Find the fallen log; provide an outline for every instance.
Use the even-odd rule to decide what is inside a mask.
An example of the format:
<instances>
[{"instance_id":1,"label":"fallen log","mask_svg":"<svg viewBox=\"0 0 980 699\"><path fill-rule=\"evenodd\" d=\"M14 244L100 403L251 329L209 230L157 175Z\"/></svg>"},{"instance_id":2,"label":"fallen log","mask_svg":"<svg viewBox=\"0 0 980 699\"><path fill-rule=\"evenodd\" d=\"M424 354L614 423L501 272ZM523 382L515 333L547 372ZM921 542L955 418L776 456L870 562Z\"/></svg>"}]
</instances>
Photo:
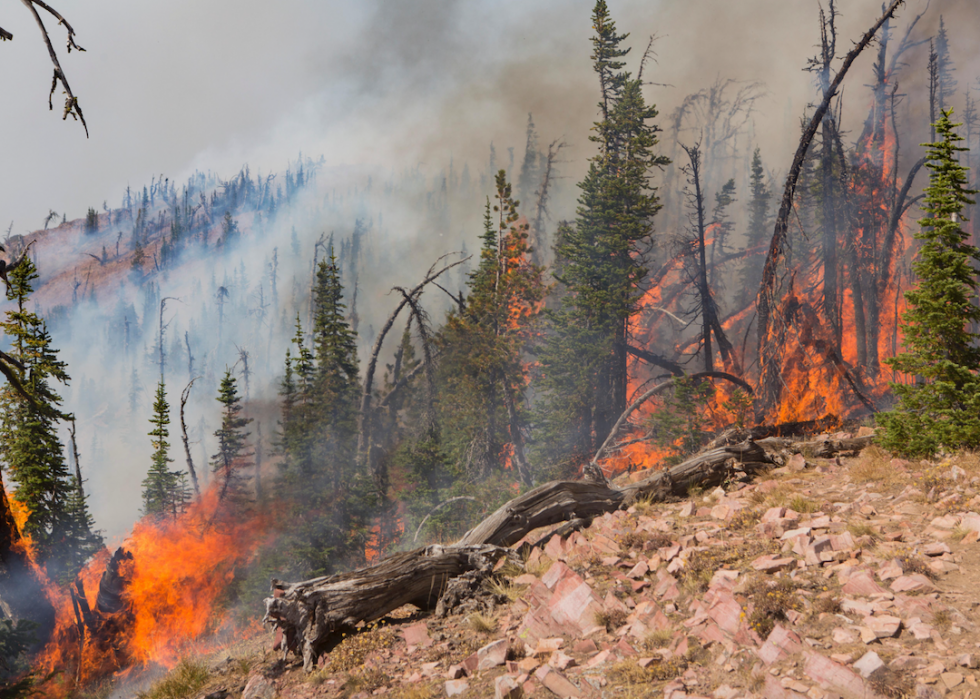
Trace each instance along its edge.
<instances>
[{"instance_id":1,"label":"fallen log","mask_svg":"<svg viewBox=\"0 0 980 699\"><path fill-rule=\"evenodd\" d=\"M301 655L307 673L314 669L321 655L337 632L351 629L359 623L373 621L406 604L413 604L422 609L434 609L452 580L472 571L489 574L497 560L514 552L498 546L488 545L443 547L437 545L393 555L366 569L290 584L273 580L272 586L274 597L265 599L265 621L273 624L284 632L281 647L284 659L290 650Z\"/></svg>"},{"instance_id":2,"label":"fallen log","mask_svg":"<svg viewBox=\"0 0 980 699\"><path fill-rule=\"evenodd\" d=\"M741 444L721 447L699 454L667 471L619 489L605 483L585 481L557 481L544 484L505 504L451 546L432 546L394 555L362 570L290 584L274 580L272 584L273 597L265 599L265 620L283 633L280 648L284 657L291 651L301 655L306 670L311 672L338 633L377 619L405 604L413 604L424 610L443 612L458 600L461 588L472 590L492 572L493 565L504 555L519 559L510 547L533 530L575 520L584 520L628 506L640 499L655 501L686 497L693 485L711 486L722 483L737 471L751 474L774 463L762 447L748 440Z\"/></svg>"}]
</instances>

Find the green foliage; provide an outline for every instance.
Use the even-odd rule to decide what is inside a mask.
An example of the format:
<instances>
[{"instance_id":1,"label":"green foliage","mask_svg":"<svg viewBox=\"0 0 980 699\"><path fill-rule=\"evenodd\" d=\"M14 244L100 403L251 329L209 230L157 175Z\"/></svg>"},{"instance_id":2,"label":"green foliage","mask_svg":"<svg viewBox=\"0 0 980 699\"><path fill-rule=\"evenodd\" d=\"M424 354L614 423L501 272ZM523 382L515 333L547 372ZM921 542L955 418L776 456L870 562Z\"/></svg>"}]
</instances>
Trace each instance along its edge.
<instances>
[{"instance_id":1,"label":"green foliage","mask_svg":"<svg viewBox=\"0 0 980 699\"><path fill-rule=\"evenodd\" d=\"M153 415L150 420L153 428L149 434L152 438L153 451L152 464L143 483L143 511L145 515L156 518L171 517L175 519L182 512L189 497L184 473L180 471L171 471L168 465L174 461L169 457L168 426L170 422L169 413L170 407L166 400L165 385L162 379L158 384L153 405Z\"/></svg>"},{"instance_id":2,"label":"green foliage","mask_svg":"<svg viewBox=\"0 0 980 699\"><path fill-rule=\"evenodd\" d=\"M285 375L279 391L283 402L280 443L283 456L279 489L289 506L293 525L287 536L287 543L308 574L323 575L362 562L369 529L368 517L373 501L368 474L359 466L356 453L358 407L361 390L355 333L346 318L342 284L336 258L331 248L329 258L318 265L313 297L314 317L311 350L297 318L293 350L287 354Z\"/></svg>"},{"instance_id":3,"label":"green foliage","mask_svg":"<svg viewBox=\"0 0 980 699\"><path fill-rule=\"evenodd\" d=\"M244 472L251 464L251 454L247 445L248 432L244 428L253 420L241 416L241 398L238 393L237 382L230 369L227 369L220 383L217 400L222 406L222 426L214 433L219 443L218 452L211 457L212 469L219 484L219 496L220 500L229 502L240 508L245 506L249 498L246 492L246 482L249 476Z\"/></svg>"},{"instance_id":4,"label":"green foliage","mask_svg":"<svg viewBox=\"0 0 980 699\"><path fill-rule=\"evenodd\" d=\"M724 402L722 406L726 411L732 415L733 421L733 425L740 430L745 429L752 414L753 403L752 396L747 392L740 388L735 388L729 398Z\"/></svg>"},{"instance_id":5,"label":"green foliage","mask_svg":"<svg viewBox=\"0 0 980 699\"><path fill-rule=\"evenodd\" d=\"M240 231L237 223L232 216L230 210L225 212L222 225L221 235L218 242L218 245L227 249L236 243L240 238Z\"/></svg>"},{"instance_id":6,"label":"green foliage","mask_svg":"<svg viewBox=\"0 0 980 699\"><path fill-rule=\"evenodd\" d=\"M28 401L8 383L0 391L0 462L14 486L12 497L24 506L28 513L23 532L33 539L41 563L46 564L49 575L56 579L74 576L83 561L101 547L101 538L90 530L91 519L77 478L69 472L57 430L57 420L62 400L51 384L52 380L65 384L70 380L65 363L58 358L43 318L28 310L28 301L33 289L32 282L38 278L36 268L28 257L10 273L7 299L16 303L0 325L11 340L10 355L24 367L11 369L34 400Z\"/></svg>"},{"instance_id":7,"label":"green foliage","mask_svg":"<svg viewBox=\"0 0 980 699\"><path fill-rule=\"evenodd\" d=\"M541 417L543 460L562 462L572 455L593 452L626 406L626 339L628 319L637 311L640 283L646 272L640 248L653 232L652 219L660 207L655 188L650 184L651 169L667 164L667 159L654 153L659 129L651 123L658 111L643 100L641 81L622 69L628 50L620 45L627 35L618 35L605 3L600 0L593 11L593 60L600 86L600 121L595 123L591 138L600 151L590 160L588 172L579 186L581 192L575 225L562 227L556 241L556 278L560 283L560 306L548 315L550 331L541 355L543 374L542 386L547 394Z\"/></svg>"},{"instance_id":8,"label":"green foliage","mask_svg":"<svg viewBox=\"0 0 980 699\"><path fill-rule=\"evenodd\" d=\"M662 448L676 450L678 457L695 452L701 445L704 435L701 426L703 422L702 412L709 400L714 389L710 381L700 381L684 378L674 378L673 392L666 395L660 408L652 414L649 423L650 428L655 437L654 442Z\"/></svg>"},{"instance_id":9,"label":"green foliage","mask_svg":"<svg viewBox=\"0 0 980 699\"><path fill-rule=\"evenodd\" d=\"M877 417L883 428L880 445L891 451L911 456L930 456L940 448L980 448L980 350L977 346L978 335L970 330L980 319L980 309L975 305L978 293L977 272L972 264L980 259L980 250L967 242L969 235L960 228L962 208L974 202L968 196L976 192L967 188L967 169L956 161L956 153L967 149L955 145L963 139L956 134L950 118L952 110L944 110L936 126L938 142L929 145L930 184L927 189L924 210L928 215L919 222L923 229L914 236L923 243L913 268L918 280L918 287L905 293L909 308L903 316L903 351L885 362L892 368L913 378L913 383L892 383L891 387L897 399L894 409Z\"/></svg>"},{"instance_id":10,"label":"green foliage","mask_svg":"<svg viewBox=\"0 0 980 699\"><path fill-rule=\"evenodd\" d=\"M750 182L749 221L747 233L746 247L757 252L747 257L744 263L741 274L741 286L743 299L747 300L749 294L758 288L764 263L766 251L764 247L771 232L769 224L769 201L772 195L766 184L760 148L756 148L752 156Z\"/></svg>"},{"instance_id":11,"label":"green foliage","mask_svg":"<svg viewBox=\"0 0 980 699\"><path fill-rule=\"evenodd\" d=\"M474 476L483 476L503 466L505 455L523 447L522 431L528 426L524 399L528 379L522 356L532 345L544 289L541 267L529 262L528 225L521 222L504 170L496 174L496 198L493 208L487 200L479 267L470 275L464 308L450 313L436 340L440 353L438 381L440 398L439 407L442 444L452 462L465 465L461 470Z\"/></svg>"},{"instance_id":12,"label":"green foliage","mask_svg":"<svg viewBox=\"0 0 980 699\"><path fill-rule=\"evenodd\" d=\"M85 234L91 234L97 232L98 228L98 213L95 208L89 207L86 215L85 226Z\"/></svg>"}]
</instances>

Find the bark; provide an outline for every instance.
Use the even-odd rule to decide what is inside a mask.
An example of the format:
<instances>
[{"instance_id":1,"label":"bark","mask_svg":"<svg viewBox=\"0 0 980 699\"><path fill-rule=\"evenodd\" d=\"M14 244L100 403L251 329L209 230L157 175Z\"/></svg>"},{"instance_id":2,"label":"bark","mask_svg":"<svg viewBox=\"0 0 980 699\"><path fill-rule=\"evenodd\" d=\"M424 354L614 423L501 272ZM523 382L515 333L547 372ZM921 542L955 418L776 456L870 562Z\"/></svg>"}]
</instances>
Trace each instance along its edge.
<instances>
[{"instance_id":1,"label":"bark","mask_svg":"<svg viewBox=\"0 0 980 699\"><path fill-rule=\"evenodd\" d=\"M43 589L42 574L30 561L19 530L14 519L5 490L0 484L0 616L17 621L27 620L38 624L38 639L45 639L54 626L55 611L45 596L39 592Z\"/></svg>"},{"instance_id":2,"label":"bark","mask_svg":"<svg viewBox=\"0 0 980 699\"><path fill-rule=\"evenodd\" d=\"M184 448L188 471L191 478L193 488L196 496L200 498L200 491L199 484L191 453L190 446L185 419L185 410L191 388L198 377L194 377L182 391L180 402L180 421L182 441Z\"/></svg>"}]
</instances>

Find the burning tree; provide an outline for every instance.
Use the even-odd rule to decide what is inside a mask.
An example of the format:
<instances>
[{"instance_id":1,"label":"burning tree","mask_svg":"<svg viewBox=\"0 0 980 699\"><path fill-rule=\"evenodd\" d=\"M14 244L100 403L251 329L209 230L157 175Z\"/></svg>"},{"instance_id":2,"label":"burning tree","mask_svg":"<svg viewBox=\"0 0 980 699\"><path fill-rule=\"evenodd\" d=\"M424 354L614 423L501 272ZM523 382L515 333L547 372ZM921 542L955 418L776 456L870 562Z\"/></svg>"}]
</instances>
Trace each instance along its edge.
<instances>
[{"instance_id":1,"label":"burning tree","mask_svg":"<svg viewBox=\"0 0 980 699\"><path fill-rule=\"evenodd\" d=\"M980 250L967 242L969 236L960 226L963 207L974 203L968 196L977 192L967 188L967 169L956 161L956 153L967 149L955 145L963 139L953 129L961 124L951 123L952 109L945 109L935 126L939 141L930 145L928 168L932 171L923 210L928 214L920 223L923 229L914 236L923 242L919 257L912 267L919 280L916 288L906 293L909 307L903 318L904 351L885 362L912 379L912 383L892 383L891 387L898 399L895 409L878 417L884 427L883 446L898 452L914 455L932 455L939 447L958 448L976 448L980 443L980 351L975 342L980 336L969 329L979 321L977 271L972 264L980 260Z\"/></svg>"},{"instance_id":2,"label":"burning tree","mask_svg":"<svg viewBox=\"0 0 980 699\"><path fill-rule=\"evenodd\" d=\"M79 478L70 473L57 432L57 419L66 417L59 410L62 400L52 385L53 380L67 385L70 378L51 341L44 319L27 309L33 281L39 277L32 261L26 258L10 275L7 299L16 302L16 308L8 312L0 326L13 340L11 356L21 367L17 373L18 382L30 393L30 401L10 383L0 391L0 458L8 476L15 485L12 502L21 531L32 543L37 562L45 566L53 579L73 576L84 561L102 546L101 538L88 528L89 517Z\"/></svg>"}]
</instances>

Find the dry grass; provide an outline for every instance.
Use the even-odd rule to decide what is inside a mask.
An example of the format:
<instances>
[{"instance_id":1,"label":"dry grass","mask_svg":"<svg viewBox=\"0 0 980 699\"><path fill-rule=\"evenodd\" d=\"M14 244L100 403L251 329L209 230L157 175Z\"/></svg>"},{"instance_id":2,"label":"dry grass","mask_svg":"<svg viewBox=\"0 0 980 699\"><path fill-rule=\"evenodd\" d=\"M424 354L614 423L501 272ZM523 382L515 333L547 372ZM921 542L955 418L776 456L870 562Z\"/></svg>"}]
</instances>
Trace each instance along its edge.
<instances>
[{"instance_id":1,"label":"dry grass","mask_svg":"<svg viewBox=\"0 0 980 699\"><path fill-rule=\"evenodd\" d=\"M429 686L415 684L417 685L406 685L395 689L388 696L392 699L434 699L438 694L434 688Z\"/></svg>"},{"instance_id":2,"label":"dry grass","mask_svg":"<svg viewBox=\"0 0 980 699\"><path fill-rule=\"evenodd\" d=\"M735 531L751 529L761 520L762 513L755 509L742 509L737 512L728 523L728 529Z\"/></svg>"},{"instance_id":3,"label":"dry grass","mask_svg":"<svg viewBox=\"0 0 980 699\"><path fill-rule=\"evenodd\" d=\"M746 588L746 595L753 608L748 618L748 623L762 638L766 638L773 628L777 621L787 620L786 611L791 610L798 610L802 607L802 603L797 594L797 584L789 578L779 578L773 581L763 578L755 578Z\"/></svg>"},{"instance_id":4,"label":"dry grass","mask_svg":"<svg viewBox=\"0 0 980 699\"><path fill-rule=\"evenodd\" d=\"M471 629L479 633L488 635L493 633L497 627L497 620L479 613L474 613L467 617L467 622Z\"/></svg>"},{"instance_id":5,"label":"dry grass","mask_svg":"<svg viewBox=\"0 0 980 699\"><path fill-rule=\"evenodd\" d=\"M853 522L847 524L847 530L851 533L854 538L860 538L864 536L869 536L873 544L880 539L878 532L867 522Z\"/></svg>"},{"instance_id":6,"label":"dry grass","mask_svg":"<svg viewBox=\"0 0 980 699\"><path fill-rule=\"evenodd\" d=\"M660 629L652 631L644 637L643 645L648 650L660 649L670 645L674 635L670 629Z\"/></svg>"},{"instance_id":7,"label":"dry grass","mask_svg":"<svg viewBox=\"0 0 980 699\"><path fill-rule=\"evenodd\" d=\"M185 658L180 661L172 671L145 691L137 694L138 699L185 699L192 696L208 682L209 674L206 664Z\"/></svg>"},{"instance_id":8,"label":"dry grass","mask_svg":"<svg viewBox=\"0 0 980 699\"><path fill-rule=\"evenodd\" d=\"M937 575L922 558L921 558L907 551L900 554L897 558L905 574L921 574L932 580L937 579Z\"/></svg>"},{"instance_id":9,"label":"dry grass","mask_svg":"<svg viewBox=\"0 0 980 699\"><path fill-rule=\"evenodd\" d=\"M890 464L891 456L877 445L872 444L863 449L859 457L851 463L849 471L852 480L857 483L877 483L883 485L891 485L900 480L901 476Z\"/></svg>"},{"instance_id":10,"label":"dry grass","mask_svg":"<svg viewBox=\"0 0 980 699\"><path fill-rule=\"evenodd\" d=\"M961 541L971 530L958 525L952 529L947 538L956 541Z\"/></svg>"},{"instance_id":11,"label":"dry grass","mask_svg":"<svg viewBox=\"0 0 980 699\"><path fill-rule=\"evenodd\" d=\"M604 627L608 633L613 633L627 622L628 614L620 609L616 609L608 610L603 608L594 613L594 623L598 626Z\"/></svg>"},{"instance_id":12,"label":"dry grass","mask_svg":"<svg viewBox=\"0 0 980 699\"><path fill-rule=\"evenodd\" d=\"M613 665L608 672L610 679L629 688L634 688L647 686L652 682L660 682L672 680L682 674L686 668L687 664L683 659L672 659L668 661L655 662L646 668L641 667L635 660L624 660Z\"/></svg>"},{"instance_id":13,"label":"dry grass","mask_svg":"<svg viewBox=\"0 0 980 699\"><path fill-rule=\"evenodd\" d=\"M878 693L891 699L909 699L916 695L914 678L908 673L900 673L883 666L871 674L868 679L871 689Z\"/></svg>"},{"instance_id":14,"label":"dry grass","mask_svg":"<svg viewBox=\"0 0 980 699\"><path fill-rule=\"evenodd\" d=\"M945 632L951 628L953 619L951 613L947 610L943 609L935 612L932 618L932 624L938 631Z\"/></svg>"},{"instance_id":15,"label":"dry grass","mask_svg":"<svg viewBox=\"0 0 980 699\"><path fill-rule=\"evenodd\" d=\"M797 494L790 499L786 506L794 511L802 514L815 512L819 510L819 504L809 499L802 495Z\"/></svg>"},{"instance_id":16,"label":"dry grass","mask_svg":"<svg viewBox=\"0 0 980 699\"><path fill-rule=\"evenodd\" d=\"M364 692L370 694L381 687L390 685L391 679L388 675L381 670L376 668L364 668L351 674L343 686L341 696L346 699L356 694Z\"/></svg>"},{"instance_id":17,"label":"dry grass","mask_svg":"<svg viewBox=\"0 0 980 699\"><path fill-rule=\"evenodd\" d=\"M780 483L773 487L763 490L757 487L751 494L749 500L753 505L760 506L766 509L773 507L782 507L788 505L792 491L788 484Z\"/></svg>"},{"instance_id":18,"label":"dry grass","mask_svg":"<svg viewBox=\"0 0 980 699\"><path fill-rule=\"evenodd\" d=\"M344 672L351 672L362 667L367 656L374 651L390 647L397 641L397 633L395 629L389 626L381 626L376 621L366 627L365 631L347 636L328 654L328 662L323 670L327 675Z\"/></svg>"}]
</instances>

